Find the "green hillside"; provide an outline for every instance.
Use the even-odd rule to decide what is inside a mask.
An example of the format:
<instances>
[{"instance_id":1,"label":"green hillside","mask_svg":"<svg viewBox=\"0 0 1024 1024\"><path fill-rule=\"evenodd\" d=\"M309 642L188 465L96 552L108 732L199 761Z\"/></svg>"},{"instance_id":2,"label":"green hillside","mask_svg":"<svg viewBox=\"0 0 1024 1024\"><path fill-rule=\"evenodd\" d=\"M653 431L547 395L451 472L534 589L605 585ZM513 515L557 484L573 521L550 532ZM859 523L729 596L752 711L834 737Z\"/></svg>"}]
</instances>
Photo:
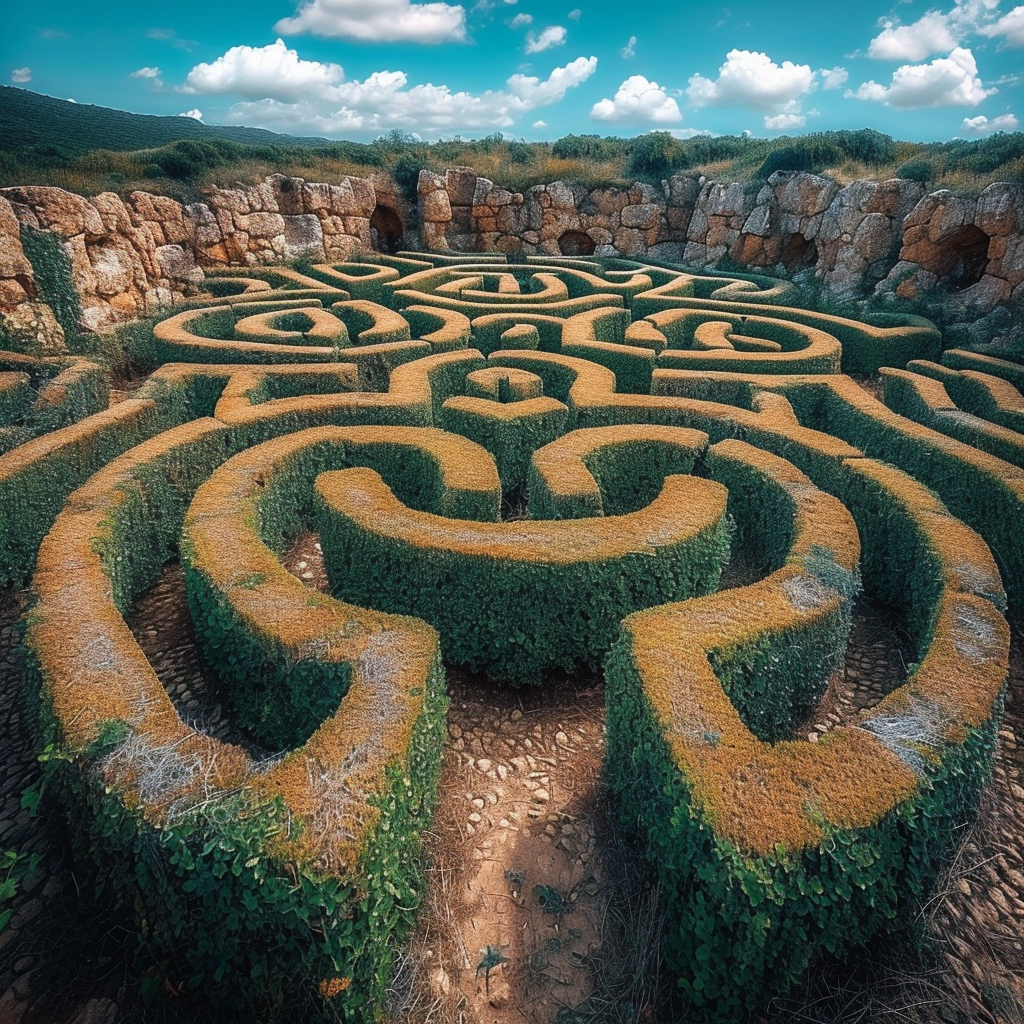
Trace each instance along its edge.
<instances>
[{"instance_id":1,"label":"green hillside","mask_svg":"<svg viewBox=\"0 0 1024 1024\"><path fill-rule=\"evenodd\" d=\"M328 140L321 138L296 138L257 128L206 125L189 117L138 114L50 97L10 86L0 86L0 137L4 149L15 150L27 147L57 145L71 152L84 152L95 149L129 151L157 148L179 140L207 140L218 139L249 145L298 145L317 147L328 145Z\"/></svg>"}]
</instances>

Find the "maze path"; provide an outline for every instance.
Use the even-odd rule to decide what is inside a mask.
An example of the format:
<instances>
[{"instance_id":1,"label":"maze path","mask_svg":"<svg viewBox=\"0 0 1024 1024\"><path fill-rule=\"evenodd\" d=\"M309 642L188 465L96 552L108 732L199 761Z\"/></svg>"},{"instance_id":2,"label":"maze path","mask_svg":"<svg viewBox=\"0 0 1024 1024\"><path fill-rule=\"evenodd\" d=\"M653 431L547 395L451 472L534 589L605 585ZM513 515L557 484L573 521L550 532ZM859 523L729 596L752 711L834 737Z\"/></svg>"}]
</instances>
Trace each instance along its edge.
<instances>
[{"instance_id":1,"label":"maze path","mask_svg":"<svg viewBox=\"0 0 1024 1024\"><path fill-rule=\"evenodd\" d=\"M696 1015L731 1020L787 991L822 950L839 954L902 921L929 892L983 784L995 744L1010 641L1002 610L1019 607L1024 553L1013 525L1024 499L1024 471L1007 460L1017 402L1005 387L938 364L938 332L921 320L867 325L792 308L788 286L762 278L709 278L624 261L530 260L525 264L404 256L375 263L215 277L211 297L154 328L155 373L133 397L92 415L87 401L53 431L26 410L21 374L53 372L12 355L3 416L35 436L0 459L0 572L8 582L33 582L26 637L40 691L48 786L67 801L77 855L100 866L111 896L138 907L144 947L170 986L269 1019L288 1009L370 1020L383 1005L397 936L407 928L423 891L417 835L428 825L441 758L445 699L440 657L526 683L559 666L596 670L607 651L608 781L661 877L667 968ZM192 618L224 716L211 725L174 701L123 618L181 549ZM793 731L815 717L844 651L860 583L904 615L913 665L906 681L876 705L847 711L812 741ZM336 599L307 586L279 561L293 534L319 529ZM728 511L734 542L757 551L764 574L716 594ZM887 409L837 371L888 367ZM525 510L529 520L496 522L499 508Z\"/></svg>"}]
</instances>

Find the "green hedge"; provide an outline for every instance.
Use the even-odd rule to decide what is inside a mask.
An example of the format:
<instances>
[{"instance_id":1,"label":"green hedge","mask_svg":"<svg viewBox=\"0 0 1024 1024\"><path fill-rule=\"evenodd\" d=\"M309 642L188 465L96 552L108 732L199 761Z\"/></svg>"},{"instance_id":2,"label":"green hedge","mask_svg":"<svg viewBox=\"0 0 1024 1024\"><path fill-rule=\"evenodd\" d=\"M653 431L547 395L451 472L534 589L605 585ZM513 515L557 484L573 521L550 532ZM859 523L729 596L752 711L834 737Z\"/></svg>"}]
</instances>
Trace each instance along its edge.
<instances>
[{"instance_id":1,"label":"green hedge","mask_svg":"<svg viewBox=\"0 0 1024 1024\"><path fill-rule=\"evenodd\" d=\"M145 734L151 708L128 720L103 720L87 744L72 743L50 699L54 687L120 686L131 671L118 661L132 652L121 649L116 612L84 635L104 644L101 676L90 653L75 645L61 652L42 640L83 607L74 591L81 547L110 577L110 593L89 585L88 600L97 608L109 601L124 609L158 577L163 562L175 551L181 519L195 486L240 442L225 425L212 420L169 431L116 462L88 484L51 534L48 575L62 574L66 582L45 589L29 621L28 647L40 691L44 739L43 786L65 804L77 869L95 881L95 895L132 917L138 930L135 965L151 998L162 997L165 978L182 1005L209 1004L221 1019L278 1022L301 1019L373 1024L382 1010L396 946L410 926L424 886L419 837L432 812L446 722L443 672L435 656L407 748L387 763L378 791L369 797L379 816L363 837L352 869L334 870L295 857L306 827L272 790L269 781L279 766L249 764L241 786L218 786L217 754L212 754L198 792L179 797L159 813L126 797L111 766L136 757L166 758L167 777L153 775L155 785L177 789L176 764L186 769L192 748L178 740L165 749ZM82 692L83 712L94 716L105 695ZM87 519L99 529L94 539L82 535L77 519ZM221 747L224 759L238 758L238 747ZM70 568L61 572L61 551Z\"/></svg>"},{"instance_id":2,"label":"green hedge","mask_svg":"<svg viewBox=\"0 0 1024 1024\"><path fill-rule=\"evenodd\" d=\"M322 477L317 486L321 541L334 593L344 600L426 619L440 632L446 660L514 683L537 683L545 671L593 668L614 637L622 616L634 609L714 590L728 547L728 530L723 514L710 514L699 528L693 524L703 511L687 510L685 494L697 482L671 476L658 500L635 516L572 522L484 524L452 532L449 523L405 511L379 478L365 470ZM716 501L717 490L703 489L698 500ZM586 544L587 531L599 539L597 544Z\"/></svg>"},{"instance_id":3,"label":"green hedge","mask_svg":"<svg viewBox=\"0 0 1024 1024\"><path fill-rule=\"evenodd\" d=\"M287 749L303 743L326 716L333 712L350 687L350 664L312 651L300 658L277 638L277 623L251 622L237 611L233 592L223 590L212 578L196 539L218 504L217 477L208 488L199 491L186 522L182 545L182 559L187 593L199 645L234 720L268 750ZM441 467L429 451L410 443L362 442L339 433L328 439L292 444L264 468L265 484L252 503L257 522L258 541L281 553L303 523L313 525L313 482L318 474L352 465L370 465L384 474L409 507L494 520L498 510L498 488L482 491L453 490L442 480ZM239 564L239 581L232 586L257 591L274 580ZM316 605L318 597L311 593L309 601Z\"/></svg>"},{"instance_id":4,"label":"green hedge","mask_svg":"<svg viewBox=\"0 0 1024 1024\"><path fill-rule=\"evenodd\" d=\"M35 398L34 392L30 385L30 376L26 373L20 372L0 373L0 426L9 426L18 422L23 417Z\"/></svg>"},{"instance_id":5,"label":"green hedge","mask_svg":"<svg viewBox=\"0 0 1024 1024\"><path fill-rule=\"evenodd\" d=\"M443 429L463 436L486 448L494 457L504 493L508 494L524 484L532 453L564 433L569 414L568 407L554 399L542 397L508 404L502 404L488 399L461 396L451 398L444 402L439 423Z\"/></svg>"},{"instance_id":6,"label":"green hedge","mask_svg":"<svg viewBox=\"0 0 1024 1024\"><path fill-rule=\"evenodd\" d=\"M830 826L826 814L815 818L813 801L806 812L822 833L819 841L755 852L726 837L705 809L706 792L679 770L633 654L631 634L625 631L606 661L608 720L606 774L619 799L623 824L640 834L657 875L669 922L664 945L666 959L690 1005L692 1019L723 1022L742 1020L794 986L819 955L840 956L882 931L919 927L919 911L973 813L993 755L1002 701L998 695L981 723L963 728L938 716L931 737L915 720L915 706L923 724L937 715L915 673L935 673L935 667L912 665L906 691L912 694L901 717L895 697L862 717L861 728L877 737L921 778L911 795L870 824L859 828ZM864 459L848 459L841 495L861 528L865 580L878 597L906 613L916 655L922 659L933 643L938 603L961 586L1000 606L999 581L992 564L972 564L971 541L949 537L949 520L937 502L902 474ZM759 673L772 691L809 637L771 636ZM752 709L730 689L730 667L720 652L713 652L716 675L747 721ZM974 642L999 648L999 640L978 624ZM955 671L953 684L972 690L976 681ZM823 738L814 749L827 758L835 735ZM714 748L720 738L706 731L703 740ZM741 485L734 481L729 489L740 497ZM833 585L833 572L822 577Z\"/></svg>"},{"instance_id":7,"label":"green hedge","mask_svg":"<svg viewBox=\"0 0 1024 1024\"><path fill-rule=\"evenodd\" d=\"M0 584L21 586L29 579L34 568L38 547L70 493L113 458L169 426L152 401L129 400L106 411L90 416L76 424L28 442L0 457Z\"/></svg>"},{"instance_id":8,"label":"green hedge","mask_svg":"<svg viewBox=\"0 0 1024 1024\"><path fill-rule=\"evenodd\" d=\"M1008 381L990 374L974 370L957 370L934 363L919 360L909 362L906 369L941 381L958 407L999 425L1018 432L1024 432L1024 396Z\"/></svg>"},{"instance_id":9,"label":"green hedge","mask_svg":"<svg viewBox=\"0 0 1024 1024\"><path fill-rule=\"evenodd\" d=\"M645 701L642 684L625 643L618 643L605 663L608 706L606 772L620 805L622 825L644 837L647 857L656 871L668 922L662 948L666 962L690 1008L689 1020L735 1024L795 987L818 956L841 956L885 929L912 928L922 905L932 895L936 875L954 849L964 821L970 819L996 745L996 719L982 729L974 730L945 758L916 795L870 828L858 830L830 829L821 845L803 851L780 849L772 856L756 856L719 837L695 805L690 788L676 769L662 734Z\"/></svg>"}]
</instances>

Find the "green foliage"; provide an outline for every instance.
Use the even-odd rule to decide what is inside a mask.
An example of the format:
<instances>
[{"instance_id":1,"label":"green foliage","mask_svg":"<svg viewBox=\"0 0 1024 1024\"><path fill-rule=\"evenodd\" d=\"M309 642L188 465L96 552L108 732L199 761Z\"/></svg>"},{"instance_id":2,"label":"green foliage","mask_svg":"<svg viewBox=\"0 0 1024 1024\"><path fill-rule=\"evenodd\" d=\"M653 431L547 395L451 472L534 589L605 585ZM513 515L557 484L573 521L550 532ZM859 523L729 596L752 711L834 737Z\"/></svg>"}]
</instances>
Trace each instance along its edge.
<instances>
[{"instance_id":1,"label":"green foliage","mask_svg":"<svg viewBox=\"0 0 1024 1024\"><path fill-rule=\"evenodd\" d=\"M318 496L318 522L328 574L337 597L355 604L426 619L439 631L446 660L518 684L536 684L550 670L576 671L594 668L613 640L624 615L639 608L707 593L716 588L729 544L729 530L724 515L688 537L651 549L612 556L596 555L558 564L513 558L503 553L466 552L428 544L416 545L362 525Z\"/></svg>"},{"instance_id":2,"label":"green foliage","mask_svg":"<svg viewBox=\"0 0 1024 1024\"><path fill-rule=\"evenodd\" d=\"M776 171L803 171L816 173L841 162L844 155L837 145L829 139L818 136L808 136L795 140L792 144L772 151L766 158L757 172L758 178L766 178Z\"/></svg>"},{"instance_id":3,"label":"green foliage","mask_svg":"<svg viewBox=\"0 0 1024 1024\"><path fill-rule=\"evenodd\" d=\"M392 175L407 202L414 203L418 200L417 189L420 171L423 167L423 160L410 153L401 155L392 167Z\"/></svg>"},{"instance_id":4,"label":"green foliage","mask_svg":"<svg viewBox=\"0 0 1024 1024\"><path fill-rule=\"evenodd\" d=\"M631 146L626 171L627 175L638 179L659 181L671 174L673 170L682 165L682 148L679 141L666 132L650 132L635 139Z\"/></svg>"},{"instance_id":5,"label":"green foliage","mask_svg":"<svg viewBox=\"0 0 1024 1024\"><path fill-rule=\"evenodd\" d=\"M41 231L22 225L20 231L21 242L26 256L32 265L35 279L40 296L51 308L57 321L64 330L66 339L70 342L78 335L82 312L78 296L73 284L71 260L59 236L51 232Z\"/></svg>"},{"instance_id":6,"label":"green foliage","mask_svg":"<svg viewBox=\"0 0 1024 1024\"><path fill-rule=\"evenodd\" d=\"M0 856L0 934L4 931L13 913L11 905L24 878L36 869L40 860L40 854L25 855L14 850L6 850Z\"/></svg>"},{"instance_id":7,"label":"green foliage","mask_svg":"<svg viewBox=\"0 0 1024 1024\"><path fill-rule=\"evenodd\" d=\"M900 165L896 171L896 177L912 180L925 185L937 178L935 165L926 158L914 158Z\"/></svg>"},{"instance_id":8,"label":"green foliage","mask_svg":"<svg viewBox=\"0 0 1024 1024\"><path fill-rule=\"evenodd\" d=\"M602 137L595 135L568 135L554 142L551 148L551 153L555 158L600 161L620 159L629 151L626 140L614 137Z\"/></svg>"}]
</instances>

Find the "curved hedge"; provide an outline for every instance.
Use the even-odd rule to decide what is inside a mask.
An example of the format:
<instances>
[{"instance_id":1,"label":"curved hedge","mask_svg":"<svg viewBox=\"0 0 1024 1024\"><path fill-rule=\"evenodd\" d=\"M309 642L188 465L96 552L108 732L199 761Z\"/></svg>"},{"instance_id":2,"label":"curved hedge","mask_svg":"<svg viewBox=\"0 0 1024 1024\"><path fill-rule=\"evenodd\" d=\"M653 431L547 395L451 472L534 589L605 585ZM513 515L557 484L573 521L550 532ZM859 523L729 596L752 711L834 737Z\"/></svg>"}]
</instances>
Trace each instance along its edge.
<instances>
[{"instance_id":1,"label":"curved hedge","mask_svg":"<svg viewBox=\"0 0 1024 1024\"><path fill-rule=\"evenodd\" d=\"M930 580L924 562L940 570L913 619L922 660L907 682L852 727L836 729L814 744L799 741L763 742L759 712L778 707L777 694L806 679L806 659L820 658L818 676L835 658L837 616L856 565L856 531L807 513L808 485L780 481L777 466L753 456L787 490L799 512L784 564L755 586L632 615L608 660L608 771L628 825L640 831L661 880L671 925L664 950L698 1017L729 1022L791 986L820 949L838 954L907 915L926 897L958 827L969 816L991 755L1008 655L1008 629L996 606L998 574L983 543L970 530L952 521L928 492L905 475L867 460L847 460L846 500L865 531L883 509L891 528L877 540L867 570L888 596L906 604L903 564L915 563L913 578ZM762 692L737 686L736 672L761 680Z\"/></svg>"},{"instance_id":2,"label":"curved hedge","mask_svg":"<svg viewBox=\"0 0 1024 1024\"><path fill-rule=\"evenodd\" d=\"M721 564L728 552L724 489L707 481L669 476L660 495L646 508L630 515L563 522L458 523L407 508L372 470L351 470L323 475L317 483L322 544L332 586L340 597L358 603L370 602L384 610L423 617L439 630L446 659L518 683L539 681L542 672L553 669L569 671L596 663L612 638L623 614L666 597L708 592L717 585Z\"/></svg>"},{"instance_id":3,"label":"curved hedge","mask_svg":"<svg viewBox=\"0 0 1024 1024\"><path fill-rule=\"evenodd\" d=\"M418 835L428 824L444 727L441 657L494 677L559 686L559 672L608 666L608 778L658 870L669 927L665 956L698 1018L738 1020L793 984L817 955L842 951L914 917L969 814L991 757L1007 660L1004 584L1019 607L1024 577L1024 470L979 449L1017 453L1024 400L1012 384L1017 364L953 350L937 365L938 332L919 318L862 323L792 308L793 287L758 275L698 275L634 260L379 255L306 269L230 267L207 275L211 293L156 323L153 350L162 363L131 399L111 408L96 366L0 354L0 446L14 446L0 461L0 578L19 583L38 565L27 641L40 691L47 781L64 797L80 868L136 919L139 958L209 996L221 1017L372 1021L382 1005L392 959L421 891ZM184 723L122 617L173 560L181 559L197 637L237 743L223 743ZM870 594L901 612L911 637L907 683L814 745L792 737L841 662L860 576ZM278 557L299 530L318 530L337 599L288 574ZM755 583L714 594L731 539L767 574ZM888 409L838 368L865 372L887 365Z\"/></svg>"},{"instance_id":4,"label":"curved hedge","mask_svg":"<svg viewBox=\"0 0 1024 1024\"><path fill-rule=\"evenodd\" d=\"M217 742L183 723L121 617L130 600L152 581L174 540L192 488L231 452L232 431L209 419L172 430L112 462L74 496L41 547L34 608L26 638L40 681L47 741L60 753L47 761L47 776L68 800L79 856L102 874L101 888L139 917L141 949L190 987L202 986L213 1003L265 1019L290 1019L295 1012L364 1021L373 1019L383 999L395 934L408 924L421 886L415 841L431 812L443 728L444 692L434 633L422 623L343 608L318 595L314 617L309 592L253 543L247 553L278 576L272 619L300 633L303 652L346 672L347 692L338 713L329 714L302 746L269 763L254 763L240 748Z\"/></svg>"}]
</instances>

